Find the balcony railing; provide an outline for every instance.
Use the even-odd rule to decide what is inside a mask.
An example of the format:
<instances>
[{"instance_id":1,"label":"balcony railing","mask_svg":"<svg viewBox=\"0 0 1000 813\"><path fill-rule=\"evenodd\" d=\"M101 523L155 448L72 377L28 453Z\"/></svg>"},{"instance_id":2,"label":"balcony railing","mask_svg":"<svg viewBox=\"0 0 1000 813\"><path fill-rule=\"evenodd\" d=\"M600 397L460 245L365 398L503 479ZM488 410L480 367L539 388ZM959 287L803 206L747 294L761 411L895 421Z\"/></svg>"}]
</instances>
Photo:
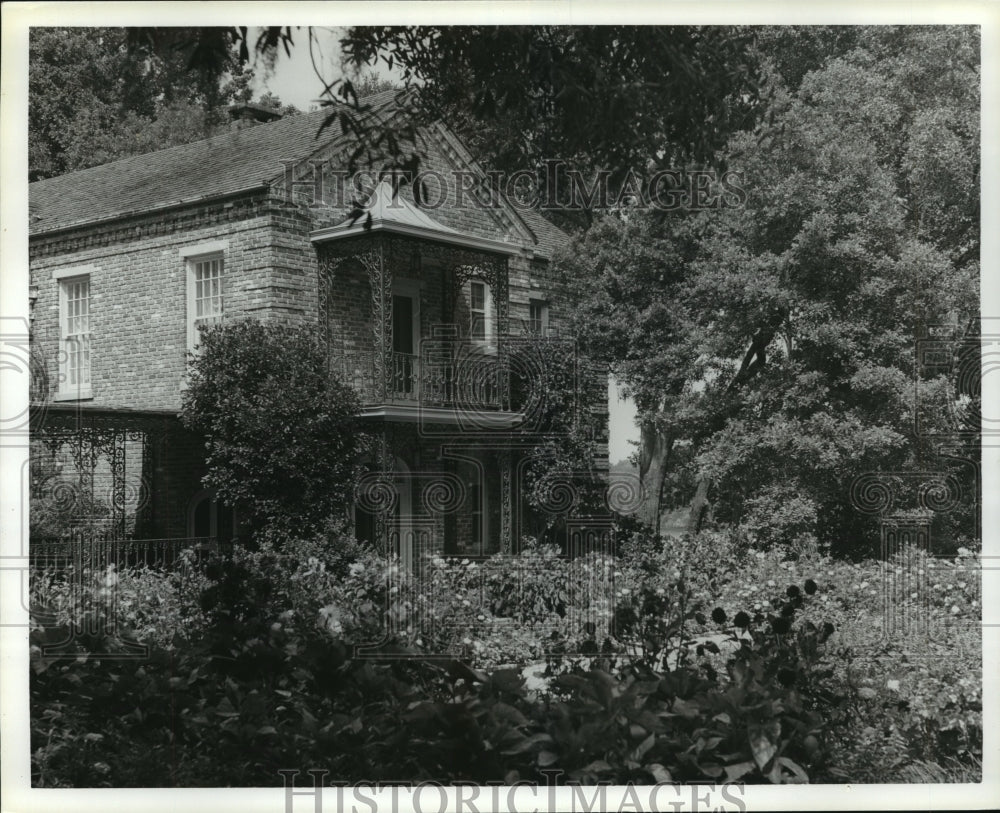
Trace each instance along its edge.
<instances>
[{"instance_id":1,"label":"balcony railing","mask_svg":"<svg viewBox=\"0 0 1000 813\"><path fill-rule=\"evenodd\" d=\"M338 354L331 361L331 367L344 383L355 388L366 405L387 402L418 403L430 406L500 409L502 405L502 368L496 356L483 353L473 348L459 354L427 352L421 356L396 352L385 355L385 376L384 389L379 386L375 351L352 351Z\"/></svg>"}]
</instances>

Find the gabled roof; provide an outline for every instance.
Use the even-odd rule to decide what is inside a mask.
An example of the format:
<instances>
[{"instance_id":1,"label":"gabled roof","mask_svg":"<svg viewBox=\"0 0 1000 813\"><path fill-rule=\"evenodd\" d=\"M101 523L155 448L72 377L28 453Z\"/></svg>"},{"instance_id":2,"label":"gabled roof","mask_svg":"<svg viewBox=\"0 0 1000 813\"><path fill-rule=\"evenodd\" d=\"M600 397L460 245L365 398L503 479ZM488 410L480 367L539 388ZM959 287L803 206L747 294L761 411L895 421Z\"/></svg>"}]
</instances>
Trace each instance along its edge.
<instances>
[{"instance_id":1,"label":"gabled roof","mask_svg":"<svg viewBox=\"0 0 1000 813\"><path fill-rule=\"evenodd\" d=\"M101 221L199 200L221 197L264 186L282 174L288 161L300 162L341 133L336 121L317 139L318 131L329 110L320 111L283 118L277 121L225 132L206 139L124 159L32 183L29 187L29 231L33 234ZM391 101L397 92L390 90L368 97L365 101L379 107Z\"/></svg>"},{"instance_id":2,"label":"gabled roof","mask_svg":"<svg viewBox=\"0 0 1000 813\"><path fill-rule=\"evenodd\" d=\"M317 132L330 111L325 109L226 132L203 140L121 160L29 184L29 232L38 235L265 188L282 177L289 162L298 164L313 155L342 134L336 120L317 138ZM430 217L400 197L380 208L383 223L400 228L391 218L399 215L415 229L427 229L440 235L456 231ZM566 235L536 212L520 210L518 214L537 240L537 248L546 256L566 240ZM381 113L393 103L399 91L389 90L366 97L363 101ZM498 250L499 241L475 238L484 241L485 250Z\"/></svg>"}]
</instances>

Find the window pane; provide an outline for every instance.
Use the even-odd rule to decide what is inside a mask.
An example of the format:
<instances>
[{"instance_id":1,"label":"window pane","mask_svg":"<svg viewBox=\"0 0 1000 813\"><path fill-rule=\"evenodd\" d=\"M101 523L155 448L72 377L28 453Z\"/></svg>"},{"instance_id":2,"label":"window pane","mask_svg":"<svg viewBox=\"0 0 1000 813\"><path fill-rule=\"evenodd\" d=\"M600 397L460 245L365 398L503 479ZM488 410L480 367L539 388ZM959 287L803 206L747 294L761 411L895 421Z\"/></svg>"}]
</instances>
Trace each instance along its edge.
<instances>
[{"instance_id":1,"label":"window pane","mask_svg":"<svg viewBox=\"0 0 1000 813\"><path fill-rule=\"evenodd\" d=\"M470 306L471 310L481 312L485 310L485 285L481 283L472 283L471 288L471 299Z\"/></svg>"},{"instance_id":2,"label":"window pane","mask_svg":"<svg viewBox=\"0 0 1000 813\"><path fill-rule=\"evenodd\" d=\"M89 279L82 278L62 281L62 339L65 356L64 365L61 370L63 377L63 385L71 391L90 384L89 285Z\"/></svg>"},{"instance_id":3,"label":"window pane","mask_svg":"<svg viewBox=\"0 0 1000 813\"><path fill-rule=\"evenodd\" d=\"M220 258L196 262L194 266L194 301L195 309L194 318L198 324L215 323L223 311L223 287L222 282L223 262Z\"/></svg>"}]
</instances>

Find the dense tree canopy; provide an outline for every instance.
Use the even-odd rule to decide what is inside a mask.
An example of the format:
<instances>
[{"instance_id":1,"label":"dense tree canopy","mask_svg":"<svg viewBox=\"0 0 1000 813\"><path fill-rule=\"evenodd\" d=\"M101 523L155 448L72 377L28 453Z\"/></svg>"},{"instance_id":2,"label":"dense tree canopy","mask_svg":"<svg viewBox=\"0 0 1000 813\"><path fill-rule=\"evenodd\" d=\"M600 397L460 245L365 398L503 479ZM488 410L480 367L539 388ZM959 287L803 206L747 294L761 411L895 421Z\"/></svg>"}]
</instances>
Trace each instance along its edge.
<instances>
[{"instance_id":1,"label":"dense tree canopy","mask_svg":"<svg viewBox=\"0 0 1000 813\"><path fill-rule=\"evenodd\" d=\"M749 29L689 26L419 26L415 27L354 27L343 41L346 56L358 65L384 64L399 70L407 86L414 89L425 112L452 122L479 147L489 166L510 171L534 167L546 159L577 160L621 174L630 169L644 173L650 162L669 165L680 160L711 161L731 131L747 123L759 103L756 67L750 49L754 37Z\"/></svg>"},{"instance_id":2,"label":"dense tree canopy","mask_svg":"<svg viewBox=\"0 0 1000 813\"><path fill-rule=\"evenodd\" d=\"M833 541L866 531L849 501L852 478L869 470L950 470L927 441L914 435L914 365L916 341L927 324L951 323L959 330L978 314L978 39L970 28L869 31L861 44L802 73L794 92L773 68L774 97L765 124L733 136L726 149L743 176L747 200L742 207L686 213L629 212L608 218L563 259L567 279L584 291L577 329L592 351L600 349L636 398L645 424L644 443L649 484L668 502L711 483L715 518L741 524L766 541L785 541L811 533ZM940 380L923 383L921 399L962 397Z\"/></svg>"}]
</instances>

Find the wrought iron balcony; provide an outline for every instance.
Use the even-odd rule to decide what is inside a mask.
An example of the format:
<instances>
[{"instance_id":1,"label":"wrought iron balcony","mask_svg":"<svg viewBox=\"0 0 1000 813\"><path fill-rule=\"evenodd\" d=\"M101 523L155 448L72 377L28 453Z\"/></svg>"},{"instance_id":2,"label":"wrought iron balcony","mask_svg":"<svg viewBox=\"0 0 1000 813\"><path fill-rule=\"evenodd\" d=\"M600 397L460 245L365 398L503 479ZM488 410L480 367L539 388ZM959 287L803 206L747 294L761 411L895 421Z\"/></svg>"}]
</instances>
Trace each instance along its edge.
<instances>
[{"instance_id":1,"label":"wrought iron balcony","mask_svg":"<svg viewBox=\"0 0 1000 813\"><path fill-rule=\"evenodd\" d=\"M378 353L372 350L343 352L331 359L331 370L358 392L364 405L395 403L440 407L498 410L504 408L504 370L499 356L466 346L461 353L442 352L433 345L425 348L421 355L401 353Z\"/></svg>"}]
</instances>

